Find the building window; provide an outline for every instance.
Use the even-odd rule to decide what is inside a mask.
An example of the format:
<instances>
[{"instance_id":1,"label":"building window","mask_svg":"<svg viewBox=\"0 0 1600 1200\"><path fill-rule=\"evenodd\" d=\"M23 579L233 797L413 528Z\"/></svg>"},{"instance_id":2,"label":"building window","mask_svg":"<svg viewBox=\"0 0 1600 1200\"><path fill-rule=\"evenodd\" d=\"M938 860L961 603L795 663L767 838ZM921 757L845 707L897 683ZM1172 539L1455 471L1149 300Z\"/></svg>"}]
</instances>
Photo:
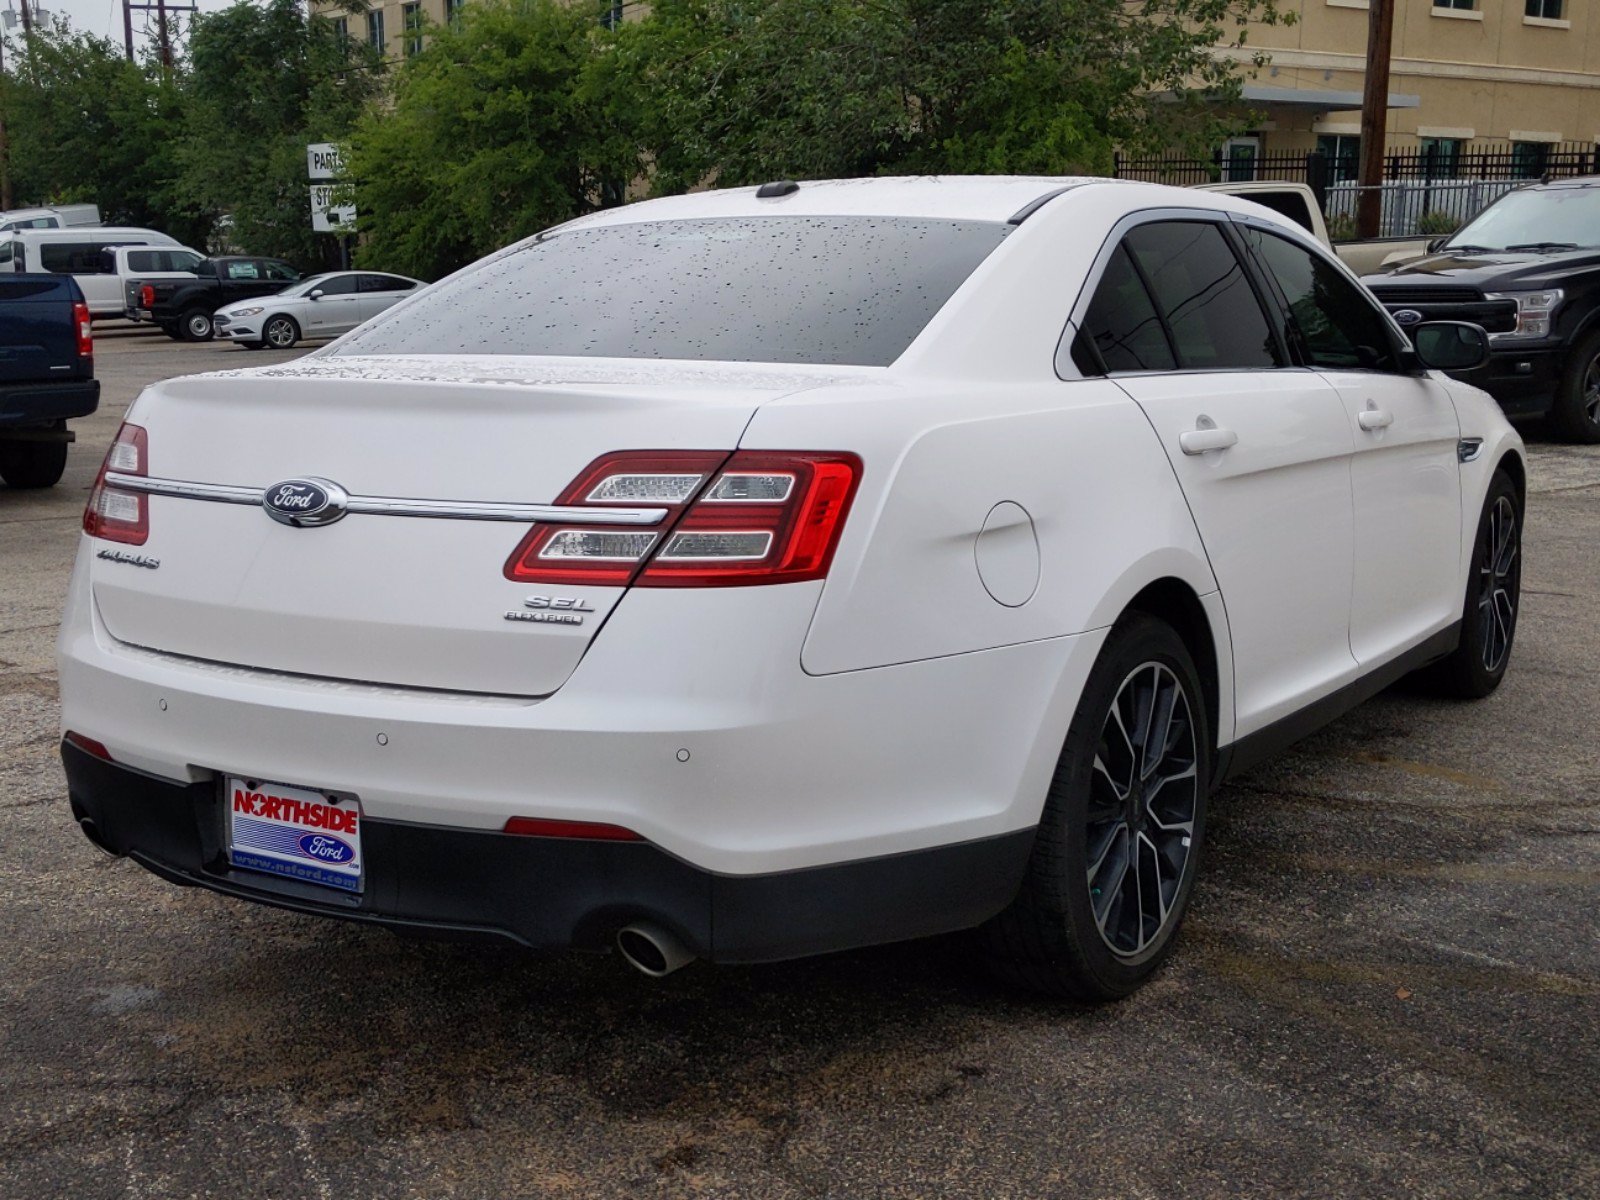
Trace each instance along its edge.
<instances>
[{"instance_id":1,"label":"building window","mask_svg":"<svg viewBox=\"0 0 1600 1200\"><path fill-rule=\"evenodd\" d=\"M1528 17L1539 18L1551 20L1561 20L1564 16L1564 0L1526 0L1525 12Z\"/></svg>"},{"instance_id":2,"label":"building window","mask_svg":"<svg viewBox=\"0 0 1600 1200\"><path fill-rule=\"evenodd\" d=\"M1466 10L1475 10L1477 6L1477 0L1433 0L1433 7L1443 9Z\"/></svg>"},{"instance_id":3,"label":"building window","mask_svg":"<svg viewBox=\"0 0 1600 1200\"><path fill-rule=\"evenodd\" d=\"M606 29L616 29L623 23L624 4L623 0L601 0L600 22Z\"/></svg>"},{"instance_id":4,"label":"building window","mask_svg":"<svg viewBox=\"0 0 1600 1200\"><path fill-rule=\"evenodd\" d=\"M1512 176L1521 179L1541 178L1546 172L1550 146L1546 143L1540 142L1518 141L1512 143Z\"/></svg>"},{"instance_id":5,"label":"building window","mask_svg":"<svg viewBox=\"0 0 1600 1200\"><path fill-rule=\"evenodd\" d=\"M384 23L384 14L381 8L367 12L367 38L369 45L380 53L384 51L386 43Z\"/></svg>"},{"instance_id":6,"label":"building window","mask_svg":"<svg viewBox=\"0 0 1600 1200\"><path fill-rule=\"evenodd\" d=\"M422 31L423 16L420 2L402 3L402 17L405 36L403 50L407 57L420 53L423 44Z\"/></svg>"},{"instance_id":7,"label":"building window","mask_svg":"<svg viewBox=\"0 0 1600 1200\"><path fill-rule=\"evenodd\" d=\"M1327 179L1330 184L1357 179L1359 175L1361 138L1351 135L1319 135L1317 141L1317 151L1323 155L1327 164Z\"/></svg>"},{"instance_id":8,"label":"building window","mask_svg":"<svg viewBox=\"0 0 1600 1200\"><path fill-rule=\"evenodd\" d=\"M463 0L445 0L444 7L445 22L452 25L457 24L463 5Z\"/></svg>"},{"instance_id":9,"label":"building window","mask_svg":"<svg viewBox=\"0 0 1600 1200\"><path fill-rule=\"evenodd\" d=\"M1462 143L1461 139L1434 137L1421 137L1419 152L1426 179L1444 179L1457 177Z\"/></svg>"},{"instance_id":10,"label":"building window","mask_svg":"<svg viewBox=\"0 0 1600 1200\"><path fill-rule=\"evenodd\" d=\"M333 19L332 24L336 40L342 51L348 53L349 40L350 38L348 17L341 16Z\"/></svg>"}]
</instances>

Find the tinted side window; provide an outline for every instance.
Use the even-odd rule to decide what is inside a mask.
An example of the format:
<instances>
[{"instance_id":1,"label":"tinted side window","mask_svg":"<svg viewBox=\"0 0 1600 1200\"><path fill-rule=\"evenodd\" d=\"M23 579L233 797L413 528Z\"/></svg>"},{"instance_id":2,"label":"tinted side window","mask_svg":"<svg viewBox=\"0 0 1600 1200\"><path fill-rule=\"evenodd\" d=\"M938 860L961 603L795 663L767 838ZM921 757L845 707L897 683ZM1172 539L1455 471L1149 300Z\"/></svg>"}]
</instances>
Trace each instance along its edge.
<instances>
[{"instance_id":1,"label":"tinted side window","mask_svg":"<svg viewBox=\"0 0 1600 1200\"><path fill-rule=\"evenodd\" d=\"M361 292L393 292L410 290L413 286L409 281L392 276L364 274L359 277L359 288Z\"/></svg>"},{"instance_id":2,"label":"tinted side window","mask_svg":"<svg viewBox=\"0 0 1600 1200\"><path fill-rule=\"evenodd\" d=\"M107 245L96 242L57 242L53 243L41 243L39 247L41 266L45 271L78 275L108 273L112 270L108 262L112 256L104 253Z\"/></svg>"},{"instance_id":3,"label":"tinted side window","mask_svg":"<svg viewBox=\"0 0 1600 1200\"><path fill-rule=\"evenodd\" d=\"M1123 246L1118 246L1110 258L1085 315L1082 334L1093 346L1107 372L1175 369L1176 361L1151 299ZM1087 372L1098 372L1099 366L1083 360L1081 353L1075 348L1074 355L1079 367Z\"/></svg>"},{"instance_id":4,"label":"tinted side window","mask_svg":"<svg viewBox=\"0 0 1600 1200\"><path fill-rule=\"evenodd\" d=\"M300 278L299 273L284 263L273 260L266 260L263 264L265 279L293 282Z\"/></svg>"},{"instance_id":5,"label":"tinted side window","mask_svg":"<svg viewBox=\"0 0 1600 1200\"><path fill-rule=\"evenodd\" d=\"M331 277L321 282L312 290L319 290L326 296L342 295L354 295L357 290L357 276L349 275Z\"/></svg>"},{"instance_id":6,"label":"tinted side window","mask_svg":"<svg viewBox=\"0 0 1600 1200\"><path fill-rule=\"evenodd\" d=\"M1282 290L1290 311L1289 333L1307 364L1320 368L1390 370L1398 369L1386 322L1361 290L1332 265L1285 238L1253 228L1244 229L1246 240Z\"/></svg>"},{"instance_id":7,"label":"tinted side window","mask_svg":"<svg viewBox=\"0 0 1600 1200\"><path fill-rule=\"evenodd\" d=\"M1252 369L1282 366L1274 332L1237 257L1217 225L1205 222L1163 222L1138 227L1129 233L1124 242L1150 286L1154 299L1170 330L1180 366L1186 369Z\"/></svg>"},{"instance_id":8,"label":"tinted side window","mask_svg":"<svg viewBox=\"0 0 1600 1200\"><path fill-rule=\"evenodd\" d=\"M165 269L160 251L130 251L127 256L128 269L135 272L159 271Z\"/></svg>"},{"instance_id":9,"label":"tinted side window","mask_svg":"<svg viewBox=\"0 0 1600 1200\"><path fill-rule=\"evenodd\" d=\"M202 260L201 256L191 251L164 251L163 255L164 263L163 269L171 271L184 271L193 272L198 264Z\"/></svg>"}]
</instances>

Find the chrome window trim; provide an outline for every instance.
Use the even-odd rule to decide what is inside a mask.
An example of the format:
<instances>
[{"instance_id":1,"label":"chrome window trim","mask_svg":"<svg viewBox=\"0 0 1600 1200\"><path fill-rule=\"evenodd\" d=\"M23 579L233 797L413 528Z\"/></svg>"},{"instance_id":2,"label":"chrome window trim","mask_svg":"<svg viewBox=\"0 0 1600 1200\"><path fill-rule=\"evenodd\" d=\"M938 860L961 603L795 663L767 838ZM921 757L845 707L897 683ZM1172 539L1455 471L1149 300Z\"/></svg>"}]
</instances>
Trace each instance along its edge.
<instances>
[{"instance_id":1,"label":"chrome window trim","mask_svg":"<svg viewBox=\"0 0 1600 1200\"><path fill-rule=\"evenodd\" d=\"M351 495L346 508L346 513L382 516L511 522L651 526L660 524L669 513L665 507L622 508L618 507L599 508L538 504L461 501ZM104 479L108 487L151 495L223 503L261 506L265 489L205 483L107 472Z\"/></svg>"}]
</instances>

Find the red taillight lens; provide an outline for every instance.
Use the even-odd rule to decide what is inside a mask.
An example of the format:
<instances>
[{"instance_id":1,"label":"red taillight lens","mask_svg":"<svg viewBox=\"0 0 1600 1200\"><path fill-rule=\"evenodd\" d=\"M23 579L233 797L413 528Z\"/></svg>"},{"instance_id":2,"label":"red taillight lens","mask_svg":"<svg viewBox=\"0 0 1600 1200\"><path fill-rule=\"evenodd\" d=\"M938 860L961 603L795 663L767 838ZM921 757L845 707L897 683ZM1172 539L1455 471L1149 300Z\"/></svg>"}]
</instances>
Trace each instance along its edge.
<instances>
[{"instance_id":1,"label":"red taillight lens","mask_svg":"<svg viewBox=\"0 0 1600 1200\"><path fill-rule=\"evenodd\" d=\"M503 832L516 835L555 838L597 840L640 841L644 840L638 833L620 826L600 823L514 817L506 822Z\"/></svg>"},{"instance_id":2,"label":"red taillight lens","mask_svg":"<svg viewBox=\"0 0 1600 1200\"><path fill-rule=\"evenodd\" d=\"M73 315L76 328L78 356L86 358L92 357L93 349L91 316L87 304L79 302L73 305Z\"/></svg>"},{"instance_id":3,"label":"red taillight lens","mask_svg":"<svg viewBox=\"0 0 1600 1200\"><path fill-rule=\"evenodd\" d=\"M115 761L105 745L101 742L72 731L67 731L64 735L65 741L93 756L108 762Z\"/></svg>"},{"instance_id":4,"label":"red taillight lens","mask_svg":"<svg viewBox=\"0 0 1600 1200\"><path fill-rule=\"evenodd\" d=\"M804 581L825 577L861 474L861 459L849 453L664 451L619 453L600 458L558 497L557 503L585 507L629 506L667 508L668 516L657 526L541 525L529 531L506 564L505 575L514 581L624 586L636 580L640 586L730 586Z\"/></svg>"},{"instance_id":5,"label":"red taillight lens","mask_svg":"<svg viewBox=\"0 0 1600 1200\"><path fill-rule=\"evenodd\" d=\"M653 556L638 581L641 586L723 586L795 582L825 577L862 471L856 455L750 451L736 452Z\"/></svg>"},{"instance_id":6,"label":"red taillight lens","mask_svg":"<svg viewBox=\"0 0 1600 1200\"><path fill-rule=\"evenodd\" d=\"M141 287L140 292L140 307L147 309L152 309L155 301L155 290L153 285L146 284Z\"/></svg>"},{"instance_id":7,"label":"red taillight lens","mask_svg":"<svg viewBox=\"0 0 1600 1200\"><path fill-rule=\"evenodd\" d=\"M529 531L506 563L504 574L513 581L625 586L681 515L684 509L729 455L720 451L619 452L600 457L557 497L556 504L603 509L609 507L667 508L668 516L656 526L540 525Z\"/></svg>"},{"instance_id":8,"label":"red taillight lens","mask_svg":"<svg viewBox=\"0 0 1600 1200\"><path fill-rule=\"evenodd\" d=\"M132 545L143 545L149 536L148 496L108 485L107 472L143 476L148 474L148 437L143 427L123 423L110 447L89 496L83 519L83 531L91 536Z\"/></svg>"}]
</instances>

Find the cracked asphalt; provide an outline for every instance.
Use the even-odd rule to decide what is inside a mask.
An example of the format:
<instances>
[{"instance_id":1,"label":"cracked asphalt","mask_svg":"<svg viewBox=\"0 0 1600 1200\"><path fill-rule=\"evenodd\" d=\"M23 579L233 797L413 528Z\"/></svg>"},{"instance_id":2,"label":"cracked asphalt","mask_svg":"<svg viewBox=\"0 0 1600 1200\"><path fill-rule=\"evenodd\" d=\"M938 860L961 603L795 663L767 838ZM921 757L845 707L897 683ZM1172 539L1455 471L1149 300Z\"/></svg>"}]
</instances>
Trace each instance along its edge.
<instances>
[{"instance_id":1,"label":"cracked asphalt","mask_svg":"<svg viewBox=\"0 0 1600 1200\"><path fill-rule=\"evenodd\" d=\"M1487 702L1458 706L1392 690L1219 795L1191 917L1172 963L1131 1001L1099 1010L1047 1003L1002 990L971 968L958 938L758 968L691 968L654 983L607 959L421 943L178 889L94 850L73 826L57 758L53 640L85 493L124 407L147 381L245 361L234 347L175 345L157 334L101 332L102 411L79 428L65 482L47 493L0 492L0 1197L542 1198L547 1197L1372 1197L1600 1196L1600 558L1600 452L1532 441L1522 623L1507 683Z\"/></svg>"}]
</instances>

